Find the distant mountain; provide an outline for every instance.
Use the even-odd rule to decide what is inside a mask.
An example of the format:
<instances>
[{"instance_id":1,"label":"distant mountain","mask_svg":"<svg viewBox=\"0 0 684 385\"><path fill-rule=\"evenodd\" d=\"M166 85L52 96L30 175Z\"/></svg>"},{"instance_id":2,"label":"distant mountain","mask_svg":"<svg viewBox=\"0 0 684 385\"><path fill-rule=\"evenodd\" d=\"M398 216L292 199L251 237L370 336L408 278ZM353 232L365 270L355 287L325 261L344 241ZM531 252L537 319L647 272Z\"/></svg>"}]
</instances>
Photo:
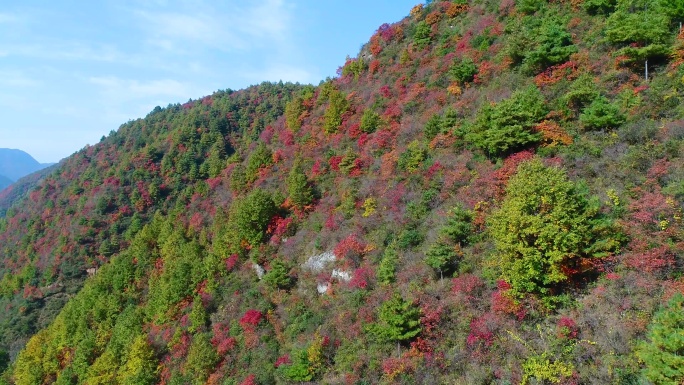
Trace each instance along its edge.
<instances>
[{"instance_id":1,"label":"distant mountain","mask_svg":"<svg viewBox=\"0 0 684 385\"><path fill-rule=\"evenodd\" d=\"M37 161L29 154L21 150L13 149L0 148L0 176L5 177L13 182L22 177L51 165L52 164L42 164ZM3 185L2 178L0 178L0 188L7 187Z\"/></svg>"},{"instance_id":2,"label":"distant mountain","mask_svg":"<svg viewBox=\"0 0 684 385\"><path fill-rule=\"evenodd\" d=\"M13 183L13 181L7 177L0 175L0 190L2 190L9 186L9 185Z\"/></svg>"}]
</instances>

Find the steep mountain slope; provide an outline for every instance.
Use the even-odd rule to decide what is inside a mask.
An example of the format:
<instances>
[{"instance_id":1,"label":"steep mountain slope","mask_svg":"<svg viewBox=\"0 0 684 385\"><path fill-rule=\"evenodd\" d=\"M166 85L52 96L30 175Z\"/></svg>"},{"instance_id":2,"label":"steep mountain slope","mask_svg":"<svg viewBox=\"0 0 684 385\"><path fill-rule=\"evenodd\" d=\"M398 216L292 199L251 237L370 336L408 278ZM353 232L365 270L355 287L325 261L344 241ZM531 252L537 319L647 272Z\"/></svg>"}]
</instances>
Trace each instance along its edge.
<instances>
[{"instance_id":1,"label":"steep mountain slope","mask_svg":"<svg viewBox=\"0 0 684 385\"><path fill-rule=\"evenodd\" d=\"M21 150L13 149L0 148L0 175L4 176L13 181L15 181L25 176L48 166L50 164L43 165L37 161L27 153Z\"/></svg>"},{"instance_id":2,"label":"steep mountain slope","mask_svg":"<svg viewBox=\"0 0 684 385\"><path fill-rule=\"evenodd\" d=\"M12 196L0 201L14 202L0 226L0 245L3 258L3 275L0 285L3 294L2 305L11 309L0 316L0 342L14 355L28 336L51 321L66 299L80 287L89 268L96 268L119 250L126 247L135 234L158 209L168 210L191 199L197 182L206 188L205 178L209 175L215 177L225 166L227 156L233 153L231 141L252 137L284 109L285 97L299 87L294 85L266 84L237 92L219 92L198 102L155 109L146 118L123 126L100 144L85 149L64 161L21 201Z\"/></svg>"},{"instance_id":3,"label":"steep mountain slope","mask_svg":"<svg viewBox=\"0 0 684 385\"><path fill-rule=\"evenodd\" d=\"M26 196L29 191L38 187L41 180L48 175L49 175L59 166L56 164L54 165L45 167L14 182L8 187L0 192L0 217L4 217L8 209L16 202Z\"/></svg>"},{"instance_id":4,"label":"steep mountain slope","mask_svg":"<svg viewBox=\"0 0 684 385\"><path fill-rule=\"evenodd\" d=\"M599 0L546 2L533 0L435 1L414 8L405 20L380 27L356 58L348 59L337 76L316 87L267 83L240 91L224 91L186 104L154 109L146 118L127 123L103 141L70 157L8 210L0 225L3 262L0 337L9 365L3 380L15 384L68 383L176 384L393 383L541 384L676 383L684 379L676 334L681 331L683 234L684 151L684 34L676 34L684 12L676 1Z\"/></svg>"}]
</instances>

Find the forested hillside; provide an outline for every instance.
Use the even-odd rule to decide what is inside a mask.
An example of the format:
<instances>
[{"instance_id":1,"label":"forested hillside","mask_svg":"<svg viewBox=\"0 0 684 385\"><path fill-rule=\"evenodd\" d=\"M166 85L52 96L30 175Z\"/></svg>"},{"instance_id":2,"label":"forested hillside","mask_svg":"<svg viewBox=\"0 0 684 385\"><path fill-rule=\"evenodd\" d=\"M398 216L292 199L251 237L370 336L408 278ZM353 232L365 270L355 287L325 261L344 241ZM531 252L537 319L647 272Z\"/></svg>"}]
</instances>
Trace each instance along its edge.
<instances>
[{"instance_id":1,"label":"forested hillside","mask_svg":"<svg viewBox=\"0 0 684 385\"><path fill-rule=\"evenodd\" d=\"M684 201L684 32L684 4L679 0L453 0L416 5L402 21L381 25L355 58L348 58L335 77L316 86L266 83L238 91L226 90L183 104L158 108L61 162L52 172L13 195L0 227L0 306L0 367L6 384L278 384L301 383L354 384L680 384L684 379L684 277L684 228L681 220Z\"/></svg>"}]
</instances>

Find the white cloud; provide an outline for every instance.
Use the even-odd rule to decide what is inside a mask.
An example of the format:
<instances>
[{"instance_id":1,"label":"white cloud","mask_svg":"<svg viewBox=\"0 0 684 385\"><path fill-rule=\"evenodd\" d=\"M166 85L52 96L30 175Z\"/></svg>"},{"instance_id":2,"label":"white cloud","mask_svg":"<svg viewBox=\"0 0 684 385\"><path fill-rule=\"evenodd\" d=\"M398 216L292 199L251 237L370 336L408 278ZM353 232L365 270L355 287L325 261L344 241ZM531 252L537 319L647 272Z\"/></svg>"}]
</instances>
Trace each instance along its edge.
<instances>
[{"instance_id":1,"label":"white cloud","mask_svg":"<svg viewBox=\"0 0 684 385\"><path fill-rule=\"evenodd\" d=\"M136 9L132 12L139 20L139 27L147 33L147 42L161 49L178 54L188 54L197 44L224 51L247 50L256 46L276 42L284 43L288 38L290 26L290 8L281 0L267 0L258 4L247 6L234 5L229 8L217 8L201 2L195 3L184 9L176 3L174 11Z\"/></svg>"},{"instance_id":2,"label":"white cloud","mask_svg":"<svg viewBox=\"0 0 684 385\"><path fill-rule=\"evenodd\" d=\"M257 36L269 36L274 38L278 38L289 32L290 24L290 7L286 6L282 0L268 0L251 9L247 10L246 14L245 23L241 25L246 28L243 32Z\"/></svg>"}]
</instances>

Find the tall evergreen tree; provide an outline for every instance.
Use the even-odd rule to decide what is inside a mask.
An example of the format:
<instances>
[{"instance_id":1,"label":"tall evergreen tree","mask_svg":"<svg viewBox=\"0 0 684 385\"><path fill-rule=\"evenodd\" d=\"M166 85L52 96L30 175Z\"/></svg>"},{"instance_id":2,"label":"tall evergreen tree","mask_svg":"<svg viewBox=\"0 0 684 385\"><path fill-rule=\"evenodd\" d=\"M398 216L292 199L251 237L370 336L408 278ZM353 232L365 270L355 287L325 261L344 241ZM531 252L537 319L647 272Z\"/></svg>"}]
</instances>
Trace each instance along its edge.
<instances>
[{"instance_id":1,"label":"tall evergreen tree","mask_svg":"<svg viewBox=\"0 0 684 385\"><path fill-rule=\"evenodd\" d=\"M684 381L684 295L677 293L668 303L666 307L656 313L648 329L648 341L641 344L637 352L638 357L644 362L645 366L643 372L646 377L656 385L679 385Z\"/></svg>"},{"instance_id":2,"label":"tall evergreen tree","mask_svg":"<svg viewBox=\"0 0 684 385\"><path fill-rule=\"evenodd\" d=\"M369 326L367 329L379 339L386 342L396 342L399 350L400 344L413 339L421 332L420 321L421 310L410 302L405 300L396 292L392 298L382 304L379 310L378 319L378 323Z\"/></svg>"},{"instance_id":3,"label":"tall evergreen tree","mask_svg":"<svg viewBox=\"0 0 684 385\"><path fill-rule=\"evenodd\" d=\"M287 186L290 203L297 208L301 209L313 202L313 192L301 165L301 159L296 158L287 179Z\"/></svg>"}]
</instances>

